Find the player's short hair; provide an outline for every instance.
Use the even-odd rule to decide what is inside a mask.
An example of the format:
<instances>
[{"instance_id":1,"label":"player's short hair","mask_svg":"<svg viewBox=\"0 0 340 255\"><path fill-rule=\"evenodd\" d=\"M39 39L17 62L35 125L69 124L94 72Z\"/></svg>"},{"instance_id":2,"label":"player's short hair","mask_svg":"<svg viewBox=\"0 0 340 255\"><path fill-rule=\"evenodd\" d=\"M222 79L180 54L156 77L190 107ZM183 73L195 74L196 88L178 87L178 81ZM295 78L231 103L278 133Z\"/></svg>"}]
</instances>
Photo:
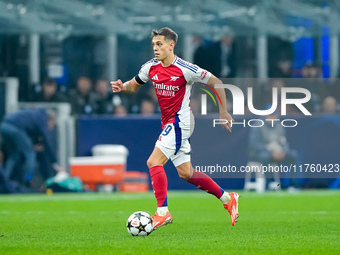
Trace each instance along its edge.
<instances>
[{"instance_id":1,"label":"player's short hair","mask_svg":"<svg viewBox=\"0 0 340 255\"><path fill-rule=\"evenodd\" d=\"M175 41L173 42L177 43L178 36L176 32L175 32L171 29L167 27L165 27L158 30L154 29L151 34L152 38L156 36L164 36L166 41Z\"/></svg>"}]
</instances>

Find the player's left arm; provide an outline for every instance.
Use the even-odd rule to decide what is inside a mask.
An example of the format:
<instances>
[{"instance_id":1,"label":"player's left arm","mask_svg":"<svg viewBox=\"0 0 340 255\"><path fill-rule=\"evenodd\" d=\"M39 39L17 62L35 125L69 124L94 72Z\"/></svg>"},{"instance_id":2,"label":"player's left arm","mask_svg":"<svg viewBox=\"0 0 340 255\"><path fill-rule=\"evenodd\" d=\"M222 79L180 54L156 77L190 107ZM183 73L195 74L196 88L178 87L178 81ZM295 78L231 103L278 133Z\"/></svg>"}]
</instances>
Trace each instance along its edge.
<instances>
[{"instance_id":1,"label":"player's left arm","mask_svg":"<svg viewBox=\"0 0 340 255\"><path fill-rule=\"evenodd\" d=\"M225 91L223 88L215 88L215 89L221 100L222 104L222 106L219 102L219 107L220 119L224 119L228 121L227 123L222 125L224 127L229 131L232 132L232 128L231 123L234 121L232 117L227 110L227 101ZM215 76L213 75L211 75L207 83L209 85L213 87L215 87L216 84L223 84L222 81Z\"/></svg>"}]
</instances>

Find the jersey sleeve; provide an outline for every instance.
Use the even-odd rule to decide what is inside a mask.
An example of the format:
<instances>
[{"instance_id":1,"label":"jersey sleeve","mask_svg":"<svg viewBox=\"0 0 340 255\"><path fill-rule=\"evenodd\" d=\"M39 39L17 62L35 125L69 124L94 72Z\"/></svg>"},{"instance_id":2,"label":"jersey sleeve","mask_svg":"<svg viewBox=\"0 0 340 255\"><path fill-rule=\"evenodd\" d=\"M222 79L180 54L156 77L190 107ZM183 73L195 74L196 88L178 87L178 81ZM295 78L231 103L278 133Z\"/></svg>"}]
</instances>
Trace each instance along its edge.
<instances>
[{"instance_id":1,"label":"jersey sleeve","mask_svg":"<svg viewBox=\"0 0 340 255\"><path fill-rule=\"evenodd\" d=\"M193 64L189 62L178 59L177 62L178 65L182 70L184 74L186 81L187 79L188 84L192 84L196 82L205 83L207 83L212 74L208 71L199 67L199 66Z\"/></svg>"},{"instance_id":2,"label":"jersey sleeve","mask_svg":"<svg viewBox=\"0 0 340 255\"><path fill-rule=\"evenodd\" d=\"M142 85L148 81L150 79L149 74L150 67L152 66L153 60L149 60L151 61L146 62L141 68L138 74L138 75L135 76L135 79L138 84Z\"/></svg>"},{"instance_id":3,"label":"jersey sleeve","mask_svg":"<svg viewBox=\"0 0 340 255\"><path fill-rule=\"evenodd\" d=\"M197 70L196 72L191 72L191 80L194 84L196 82L207 83L212 74L208 71L199 67L196 64Z\"/></svg>"}]
</instances>

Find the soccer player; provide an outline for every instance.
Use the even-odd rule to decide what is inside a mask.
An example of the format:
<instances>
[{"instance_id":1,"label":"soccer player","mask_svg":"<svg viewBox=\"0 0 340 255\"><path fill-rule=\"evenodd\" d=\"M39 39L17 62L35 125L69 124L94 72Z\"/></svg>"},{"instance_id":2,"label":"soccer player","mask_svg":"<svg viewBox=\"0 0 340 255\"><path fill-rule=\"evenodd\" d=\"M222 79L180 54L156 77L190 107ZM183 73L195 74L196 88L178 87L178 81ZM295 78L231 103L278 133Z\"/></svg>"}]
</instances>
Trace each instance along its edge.
<instances>
[{"instance_id":1,"label":"soccer player","mask_svg":"<svg viewBox=\"0 0 340 255\"><path fill-rule=\"evenodd\" d=\"M212 86L223 83L211 73L197 66L183 60L174 54L174 48L178 38L177 34L169 28L166 27L159 30L152 30L152 44L155 57L143 65L140 70L139 74L132 79L124 83L120 80L110 82L113 92L133 93L137 92L142 85L151 79L157 95L161 111L162 131L147 162L157 203L157 211L152 217L155 229L173 222L172 217L168 210L167 193L167 178L163 167L170 158L178 172L179 176L183 179L194 185L198 188L215 196L222 202L224 207L229 213L231 217L231 224L234 225L237 220L238 214L238 203L239 195L236 193L227 193L207 175L192 168L190 155L191 149L190 144L188 140L191 134L190 124L190 119L193 120L193 116L190 108L190 97L192 85L196 82L200 82ZM220 119L225 119L229 122L224 124L224 128L231 132L231 123L233 119L226 109L226 97L224 89L220 88L215 88L223 103L219 107Z\"/></svg>"}]
</instances>

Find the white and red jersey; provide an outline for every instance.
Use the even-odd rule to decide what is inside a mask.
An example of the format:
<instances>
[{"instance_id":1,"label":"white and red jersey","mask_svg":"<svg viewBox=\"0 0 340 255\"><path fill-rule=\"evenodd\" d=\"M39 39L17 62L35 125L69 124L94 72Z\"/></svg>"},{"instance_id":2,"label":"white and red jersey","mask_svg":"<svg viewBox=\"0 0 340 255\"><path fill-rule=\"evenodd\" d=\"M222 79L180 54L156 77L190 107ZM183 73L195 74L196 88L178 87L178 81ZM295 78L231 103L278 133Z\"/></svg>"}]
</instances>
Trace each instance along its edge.
<instances>
[{"instance_id":1,"label":"white and red jersey","mask_svg":"<svg viewBox=\"0 0 340 255\"><path fill-rule=\"evenodd\" d=\"M136 82L140 84L145 84L150 78L155 89L158 99L162 115L161 119L162 123L162 127L169 123L182 122L189 125L191 112L190 106L191 86L193 83L198 82L207 83L207 82L211 76L211 73L195 65L183 60L176 56L174 60L170 66L164 67L162 66L160 61L156 60L155 58L145 63L141 68L139 73L135 78Z\"/></svg>"}]
</instances>

